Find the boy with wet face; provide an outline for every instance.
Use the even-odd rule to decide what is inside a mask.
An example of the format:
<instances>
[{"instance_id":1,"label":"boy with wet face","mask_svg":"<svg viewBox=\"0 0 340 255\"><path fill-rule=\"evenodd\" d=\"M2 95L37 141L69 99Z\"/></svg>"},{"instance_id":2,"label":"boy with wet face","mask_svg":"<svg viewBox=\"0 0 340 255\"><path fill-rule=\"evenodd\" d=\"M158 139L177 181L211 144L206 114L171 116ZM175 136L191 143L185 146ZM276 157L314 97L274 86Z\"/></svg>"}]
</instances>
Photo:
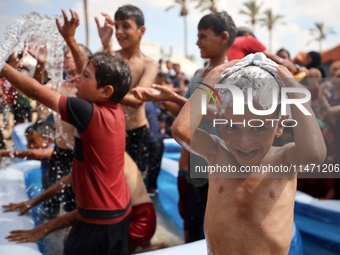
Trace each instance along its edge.
<instances>
[{"instance_id":1,"label":"boy with wet face","mask_svg":"<svg viewBox=\"0 0 340 255\"><path fill-rule=\"evenodd\" d=\"M101 26L97 17L96 20L99 35L105 51L111 52L110 41L114 28L117 40L122 49L113 53L114 55L123 59L128 65L131 71L132 80L129 93L125 96L121 102L126 116L126 150L136 163L140 171L145 171L148 150L147 129L147 120L145 112L145 102L136 98L130 91L136 87L142 87L149 88L154 83L158 70L158 63L153 59L143 54L140 49L140 41L145 32L144 17L140 9L132 5L124 5L118 9L114 16L114 22L109 15L103 13L105 20L104 26Z\"/></svg>"},{"instance_id":2,"label":"boy with wet face","mask_svg":"<svg viewBox=\"0 0 340 255\"><path fill-rule=\"evenodd\" d=\"M74 157L72 171L72 186L75 192L78 209L77 219L65 244L64 254L128 254L128 233L131 214L130 193L124 175L125 127L125 118L124 113L119 103L129 90L131 79L130 69L124 61L107 53L96 53L83 65L82 72L74 78L77 98L67 97L43 87L38 81L20 74L6 63L0 74L5 77L21 91L29 97L40 102L61 115L61 119L71 124L76 128ZM85 60L73 37L77 23L77 15L71 11L72 17L70 21L63 10L64 20L64 26L57 20L58 27L71 50L74 57L79 56ZM80 65L85 62L77 61L76 66Z\"/></svg>"},{"instance_id":3,"label":"boy with wet face","mask_svg":"<svg viewBox=\"0 0 340 255\"><path fill-rule=\"evenodd\" d=\"M195 91L180 113L173 126L173 136L183 146L190 147L191 151L205 158L210 166L232 167L237 173L216 172L209 175L209 188L207 206L205 217L205 233L209 254L242 254L288 254L293 230L294 201L296 188L296 173L292 172L278 174L257 172L240 173L247 166L280 166L316 164L320 164L325 160L326 150L321 132L314 115L305 115L293 104L291 108L292 116L299 124L294 128L295 142L287 144L282 147L272 147L274 137L279 137L283 131L282 121L289 116L280 116L277 110L268 115L256 115L249 111L245 104L244 115L233 115L233 108L230 104L230 95L223 93L222 89L217 90L221 97L223 108L217 109L221 115L215 118L228 120L228 124L220 125L222 139L198 128L202 118L201 111L201 99L204 92L200 89ZM269 64L263 55L260 60L265 62L264 66L271 66L266 70L257 66L251 66L236 68L240 60L228 62L212 70L203 82L213 87L220 82L221 73L228 69L230 75L224 82L229 79L232 85L240 86L247 99L247 87L252 87L254 96L253 103L255 109L262 110L268 109L268 103L262 100L271 96L272 91L263 90L261 84L264 79L272 79L272 85L279 88L280 78L286 87L298 88L300 86L285 67ZM264 121L262 126L252 122L253 127L246 123L253 119ZM304 98L300 93L290 93L289 98ZM311 113L313 112L307 102L302 105ZM249 82L239 82L238 77L243 77ZM275 79L269 74L268 70L277 75ZM265 121L268 119L279 119L279 121Z\"/></svg>"}]
</instances>

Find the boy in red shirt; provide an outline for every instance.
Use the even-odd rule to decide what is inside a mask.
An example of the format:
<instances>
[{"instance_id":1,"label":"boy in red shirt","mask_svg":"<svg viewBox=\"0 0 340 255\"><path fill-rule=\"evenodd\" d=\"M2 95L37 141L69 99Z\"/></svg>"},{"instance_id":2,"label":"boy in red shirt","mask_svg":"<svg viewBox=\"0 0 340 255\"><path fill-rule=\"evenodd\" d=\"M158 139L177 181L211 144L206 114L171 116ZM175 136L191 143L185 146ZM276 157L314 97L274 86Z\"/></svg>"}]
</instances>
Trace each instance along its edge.
<instances>
[{"instance_id":1,"label":"boy in red shirt","mask_svg":"<svg viewBox=\"0 0 340 255\"><path fill-rule=\"evenodd\" d=\"M124 177L125 121L124 113L119 103L129 90L131 79L130 69L124 61L107 53L96 53L86 62L77 61L77 65L85 63L80 74L75 77L75 86L78 90L76 94L77 98L65 97L54 91L45 88L37 81L20 73L13 68L6 64L0 74L6 78L28 97L38 101L53 110L61 114L61 118L75 127L77 131L75 135L75 145L72 174L73 186L76 196L78 211L77 219L65 245L64 254L128 254L128 233L131 214L130 195L129 189ZM69 22L66 13L63 11L65 21L62 27L57 19L57 24L61 33L75 57L82 55L74 39L75 27L73 23L76 19L75 13L71 11L72 17Z\"/></svg>"}]
</instances>

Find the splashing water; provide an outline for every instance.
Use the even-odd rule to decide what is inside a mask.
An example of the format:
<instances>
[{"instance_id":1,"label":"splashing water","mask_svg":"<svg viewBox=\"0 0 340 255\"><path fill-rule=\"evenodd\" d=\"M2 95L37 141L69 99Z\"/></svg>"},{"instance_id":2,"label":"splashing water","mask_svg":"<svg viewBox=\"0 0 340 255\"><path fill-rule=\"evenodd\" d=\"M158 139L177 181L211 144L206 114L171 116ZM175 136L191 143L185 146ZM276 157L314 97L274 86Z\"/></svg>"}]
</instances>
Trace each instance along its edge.
<instances>
[{"instance_id":1,"label":"splashing water","mask_svg":"<svg viewBox=\"0 0 340 255\"><path fill-rule=\"evenodd\" d=\"M30 46L37 49L37 53L40 47L41 48L46 46L47 50L47 57L45 65L45 70L47 71L48 75L52 82L54 91L59 92L63 79L63 75L64 47L66 44L59 32L55 21L57 17L63 22L63 17L57 15L49 16L42 16L34 11L29 14L20 16L16 21L7 27L3 37L4 41L0 42L0 70L2 70L7 59L13 52L17 54L22 53L24 59L27 54Z\"/></svg>"},{"instance_id":2,"label":"splashing water","mask_svg":"<svg viewBox=\"0 0 340 255\"><path fill-rule=\"evenodd\" d=\"M20 16L15 22L8 26L4 34L5 39L0 46L0 69L1 71L7 59L13 52L17 53L21 51L21 47L24 46L23 58L27 54L29 46L38 47L38 48L46 46L48 53L45 68L56 87L59 87L62 80L62 75L64 54L63 50L65 43L57 28L55 20L58 16L54 15L50 17L46 16L42 16L35 12L29 14Z\"/></svg>"}]
</instances>

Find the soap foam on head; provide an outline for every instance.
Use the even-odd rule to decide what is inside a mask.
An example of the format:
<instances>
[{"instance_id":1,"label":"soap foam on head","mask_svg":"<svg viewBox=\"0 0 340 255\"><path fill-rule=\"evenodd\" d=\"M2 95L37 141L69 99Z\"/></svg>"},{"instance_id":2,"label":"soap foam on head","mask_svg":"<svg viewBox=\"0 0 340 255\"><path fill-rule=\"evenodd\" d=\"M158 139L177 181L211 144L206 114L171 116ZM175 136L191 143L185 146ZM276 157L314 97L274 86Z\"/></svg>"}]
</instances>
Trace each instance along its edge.
<instances>
[{"instance_id":1,"label":"soap foam on head","mask_svg":"<svg viewBox=\"0 0 340 255\"><path fill-rule=\"evenodd\" d=\"M273 87L276 87L278 92L278 98L280 101L280 88L279 84L284 84L278 74L278 73L274 66L278 66L276 63L265 57L264 53L257 53L255 54L251 54L245 57L242 62L239 62L232 67L222 71L220 84L233 85L241 89L244 95L245 104L247 104L247 95L249 86L253 91L253 101L259 103L263 110L269 109L272 105L273 91ZM232 95L229 89L222 88L217 90L218 93L222 101L222 106L218 104L218 112L223 114L228 106L232 107L233 101Z\"/></svg>"}]
</instances>

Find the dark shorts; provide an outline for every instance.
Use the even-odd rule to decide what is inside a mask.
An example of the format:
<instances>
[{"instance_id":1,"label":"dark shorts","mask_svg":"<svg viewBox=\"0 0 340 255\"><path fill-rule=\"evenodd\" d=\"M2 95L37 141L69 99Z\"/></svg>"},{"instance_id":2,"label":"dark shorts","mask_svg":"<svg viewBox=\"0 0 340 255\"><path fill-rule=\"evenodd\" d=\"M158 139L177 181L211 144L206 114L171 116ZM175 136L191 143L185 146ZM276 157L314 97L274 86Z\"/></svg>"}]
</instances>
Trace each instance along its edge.
<instances>
[{"instance_id":1,"label":"dark shorts","mask_svg":"<svg viewBox=\"0 0 340 255\"><path fill-rule=\"evenodd\" d=\"M43 182L43 187L45 190L54 184L62 178L70 173L72 169L73 155L73 150L69 149L62 149L56 146L55 146L50 162L47 180ZM49 210L53 214L54 211L58 211L60 204L60 200L63 208L66 212L70 212L76 209L75 195L71 186L70 188L62 192L62 194L51 199L50 199L44 203L45 210Z\"/></svg>"},{"instance_id":2,"label":"dark shorts","mask_svg":"<svg viewBox=\"0 0 340 255\"><path fill-rule=\"evenodd\" d=\"M149 157L147 165L147 170L144 182L145 182L146 187L148 192L149 192L153 189L157 189L157 180L161 167L162 156L163 154L164 148L164 144L163 140L162 140L149 144Z\"/></svg>"},{"instance_id":3,"label":"dark shorts","mask_svg":"<svg viewBox=\"0 0 340 255\"><path fill-rule=\"evenodd\" d=\"M151 239L155 232L156 228L156 215L155 210L153 205L150 201L149 203L145 203L137 205L132 207L132 214L129 232L129 252L134 251L138 247L147 244Z\"/></svg>"},{"instance_id":4,"label":"dark shorts","mask_svg":"<svg viewBox=\"0 0 340 255\"><path fill-rule=\"evenodd\" d=\"M136 129L126 131L126 151L131 157L134 160L138 167L139 171L143 172L146 170L146 166L148 161L148 131L145 125L141 127Z\"/></svg>"},{"instance_id":5,"label":"dark shorts","mask_svg":"<svg viewBox=\"0 0 340 255\"><path fill-rule=\"evenodd\" d=\"M105 225L91 224L83 222L76 220L72 227L71 231L66 241L64 249L64 255L128 255L128 247L129 229L131 214L129 214L125 219L118 223L109 225Z\"/></svg>"}]
</instances>

